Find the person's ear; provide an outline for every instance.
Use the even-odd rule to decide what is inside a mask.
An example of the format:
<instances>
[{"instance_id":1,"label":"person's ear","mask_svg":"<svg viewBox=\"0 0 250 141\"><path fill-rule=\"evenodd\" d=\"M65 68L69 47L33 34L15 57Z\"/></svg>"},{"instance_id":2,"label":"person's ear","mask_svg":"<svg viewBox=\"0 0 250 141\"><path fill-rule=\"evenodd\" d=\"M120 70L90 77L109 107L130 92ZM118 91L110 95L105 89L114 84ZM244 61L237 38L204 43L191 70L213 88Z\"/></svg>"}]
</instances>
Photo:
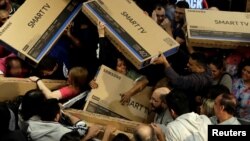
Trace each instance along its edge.
<instances>
[{"instance_id":1,"label":"person's ear","mask_svg":"<svg viewBox=\"0 0 250 141\"><path fill-rule=\"evenodd\" d=\"M173 109L169 109L170 113L174 120L176 118L177 116L174 110Z\"/></svg>"},{"instance_id":2,"label":"person's ear","mask_svg":"<svg viewBox=\"0 0 250 141\"><path fill-rule=\"evenodd\" d=\"M55 118L54 121L57 122L60 120L61 115L60 111L59 113L57 113Z\"/></svg>"}]
</instances>

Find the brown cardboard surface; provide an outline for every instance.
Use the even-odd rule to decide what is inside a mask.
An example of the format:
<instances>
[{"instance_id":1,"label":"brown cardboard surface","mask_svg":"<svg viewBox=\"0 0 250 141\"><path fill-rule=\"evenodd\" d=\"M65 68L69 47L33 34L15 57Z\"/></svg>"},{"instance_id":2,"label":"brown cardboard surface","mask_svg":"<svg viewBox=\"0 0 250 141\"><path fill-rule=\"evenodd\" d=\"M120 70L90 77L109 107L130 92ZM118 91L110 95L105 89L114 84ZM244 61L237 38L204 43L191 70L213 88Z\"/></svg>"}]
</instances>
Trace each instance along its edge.
<instances>
[{"instance_id":1,"label":"brown cardboard surface","mask_svg":"<svg viewBox=\"0 0 250 141\"><path fill-rule=\"evenodd\" d=\"M87 100L87 101L84 107L84 111L85 111L102 114L115 117L123 118L135 121L141 122L146 121L148 114L149 105L149 100L152 92L152 88L151 87L147 87L143 90L131 98L130 102L126 105L122 105L120 102L121 98L120 94L125 92L129 90L134 85L134 81L126 76L119 73L103 65L102 65L100 69L96 78L96 83L98 84L98 88L96 89L92 89L88 95Z\"/></svg>"},{"instance_id":2,"label":"brown cardboard surface","mask_svg":"<svg viewBox=\"0 0 250 141\"><path fill-rule=\"evenodd\" d=\"M1 92L0 97L0 101L11 100L15 98L20 95L24 95L29 90L37 88L37 86L35 82L33 82L28 78L9 78L1 77L0 80L0 88ZM61 87L59 86L64 86L66 83L66 81L60 80L52 80L44 79L42 80L49 89L55 89Z\"/></svg>"},{"instance_id":3,"label":"brown cardboard surface","mask_svg":"<svg viewBox=\"0 0 250 141\"><path fill-rule=\"evenodd\" d=\"M186 9L185 13L186 13L187 28L188 34L188 40L190 45L199 47L218 48L226 49L242 47L250 47L250 13L242 12L232 12L224 11L208 10Z\"/></svg>"},{"instance_id":4,"label":"brown cardboard surface","mask_svg":"<svg viewBox=\"0 0 250 141\"><path fill-rule=\"evenodd\" d=\"M165 57L173 54L178 51L179 44L170 36L154 21L148 16L131 0L92 0L94 1L85 2L83 5L82 10L90 19L95 25L99 21L105 22L106 28L106 35L111 41L123 54L133 64L139 69L144 67L150 64L151 58L158 56L160 52L164 53Z\"/></svg>"},{"instance_id":5,"label":"brown cardboard surface","mask_svg":"<svg viewBox=\"0 0 250 141\"><path fill-rule=\"evenodd\" d=\"M129 133L134 133L135 129L136 130L137 125L144 124L139 122L133 121L131 121L114 117L112 117L100 114L94 113L92 113L85 111L73 109L68 109L67 111L73 115L81 119L82 120L86 121L87 123L91 123L98 124L104 126L108 125L112 125L118 129L118 130Z\"/></svg>"},{"instance_id":6,"label":"brown cardboard surface","mask_svg":"<svg viewBox=\"0 0 250 141\"><path fill-rule=\"evenodd\" d=\"M26 0L21 6L10 18L0 29L0 44L9 49L15 53L21 58L27 61L33 65L36 65L51 48L63 31L67 25L79 11L81 8L80 2L77 0Z\"/></svg>"}]
</instances>

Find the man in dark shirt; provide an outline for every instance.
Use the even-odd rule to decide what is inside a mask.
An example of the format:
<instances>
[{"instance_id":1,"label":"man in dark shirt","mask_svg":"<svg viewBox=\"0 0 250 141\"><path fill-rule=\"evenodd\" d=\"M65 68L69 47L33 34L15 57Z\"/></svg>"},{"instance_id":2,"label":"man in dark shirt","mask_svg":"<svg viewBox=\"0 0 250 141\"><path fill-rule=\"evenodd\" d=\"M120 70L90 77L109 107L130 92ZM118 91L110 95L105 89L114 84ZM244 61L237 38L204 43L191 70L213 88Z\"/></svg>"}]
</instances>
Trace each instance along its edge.
<instances>
[{"instance_id":1,"label":"man in dark shirt","mask_svg":"<svg viewBox=\"0 0 250 141\"><path fill-rule=\"evenodd\" d=\"M190 108L194 111L198 111L196 109L197 104L200 104L201 97L204 96L207 89L211 85L212 79L211 73L207 65L205 55L198 52L191 54L187 66L189 70L191 73L188 75L183 76L176 73L174 69L173 69L164 55L162 55L152 62L155 64L162 64L165 68L165 76L169 78L171 86L175 88L181 89L187 92L190 100L191 106Z\"/></svg>"}]
</instances>

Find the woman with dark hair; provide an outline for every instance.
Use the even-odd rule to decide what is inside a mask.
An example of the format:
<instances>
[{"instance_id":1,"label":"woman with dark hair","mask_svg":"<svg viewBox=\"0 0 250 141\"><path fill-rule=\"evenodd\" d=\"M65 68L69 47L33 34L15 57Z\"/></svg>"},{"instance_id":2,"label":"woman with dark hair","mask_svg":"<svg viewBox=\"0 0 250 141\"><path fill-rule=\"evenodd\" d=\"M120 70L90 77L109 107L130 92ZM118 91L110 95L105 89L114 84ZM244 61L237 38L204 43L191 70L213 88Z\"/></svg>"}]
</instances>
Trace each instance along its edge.
<instances>
[{"instance_id":1,"label":"woman with dark hair","mask_svg":"<svg viewBox=\"0 0 250 141\"><path fill-rule=\"evenodd\" d=\"M0 76L7 77L20 77L22 78L27 76L29 72L29 70L27 66L25 66L25 63L19 58L14 54L12 53L5 57L1 58L0 59Z\"/></svg>"},{"instance_id":2,"label":"woman with dark hair","mask_svg":"<svg viewBox=\"0 0 250 141\"><path fill-rule=\"evenodd\" d=\"M233 84L232 76L228 73L225 71L225 66L223 60L223 58L215 57L214 57L210 60L209 64L209 68L211 69L213 81L212 84L214 85L218 85L220 84L226 86L230 91L231 93L232 89L232 82Z\"/></svg>"},{"instance_id":3,"label":"woman with dark hair","mask_svg":"<svg viewBox=\"0 0 250 141\"><path fill-rule=\"evenodd\" d=\"M238 106L237 111L239 117L248 120L250 120L250 59L248 59L243 62L240 68L241 75L238 79L234 81L233 86L233 93L236 97L238 102Z\"/></svg>"}]
</instances>

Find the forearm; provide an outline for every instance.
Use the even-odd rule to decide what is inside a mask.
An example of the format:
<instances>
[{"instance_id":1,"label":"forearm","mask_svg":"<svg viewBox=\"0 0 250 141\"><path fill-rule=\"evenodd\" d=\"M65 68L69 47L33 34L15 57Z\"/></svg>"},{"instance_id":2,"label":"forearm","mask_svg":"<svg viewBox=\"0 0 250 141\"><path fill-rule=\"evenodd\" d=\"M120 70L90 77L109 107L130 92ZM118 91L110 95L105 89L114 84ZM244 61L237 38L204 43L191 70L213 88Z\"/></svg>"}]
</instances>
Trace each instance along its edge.
<instances>
[{"instance_id":1,"label":"forearm","mask_svg":"<svg viewBox=\"0 0 250 141\"><path fill-rule=\"evenodd\" d=\"M130 95L133 96L137 94L137 93L141 91L146 87L149 82L147 78L143 76L142 80L140 80L137 82L135 84L128 92L132 94Z\"/></svg>"},{"instance_id":2,"label":"forearm","mask_svg":"<svg viewBox=\"0 0 250 141\"><path fill-rule=\"evenodd\" d=\"M165 136L162 132L161 134L157 135L158 140L161 141L166 141Z\"/></svg>"},{"instance_id":3,"label":"forearm","mask_svg":"<svg viewBox=\"0 0 250 141\"><path fill-rule=\"evenodd\" d=\"M53 98L51 95L52 93L50 89L44 84L42 80L38 79L40 80L36 80L38 81L36 82L38 87L43 93L47 99Z\"/></svg>"},{"instance_id":4,"label":"forearm","mask_svg":"<svg viewBox=\"0 0 250 141\"><path fill-rule=\"evenodd\" d=\"M71 36L68 36L70 40L71 40L74 45L78 47L82 45L81 44L80 40L73 36L74 35L69 35Z\"/></svg>"}]
</instances>

